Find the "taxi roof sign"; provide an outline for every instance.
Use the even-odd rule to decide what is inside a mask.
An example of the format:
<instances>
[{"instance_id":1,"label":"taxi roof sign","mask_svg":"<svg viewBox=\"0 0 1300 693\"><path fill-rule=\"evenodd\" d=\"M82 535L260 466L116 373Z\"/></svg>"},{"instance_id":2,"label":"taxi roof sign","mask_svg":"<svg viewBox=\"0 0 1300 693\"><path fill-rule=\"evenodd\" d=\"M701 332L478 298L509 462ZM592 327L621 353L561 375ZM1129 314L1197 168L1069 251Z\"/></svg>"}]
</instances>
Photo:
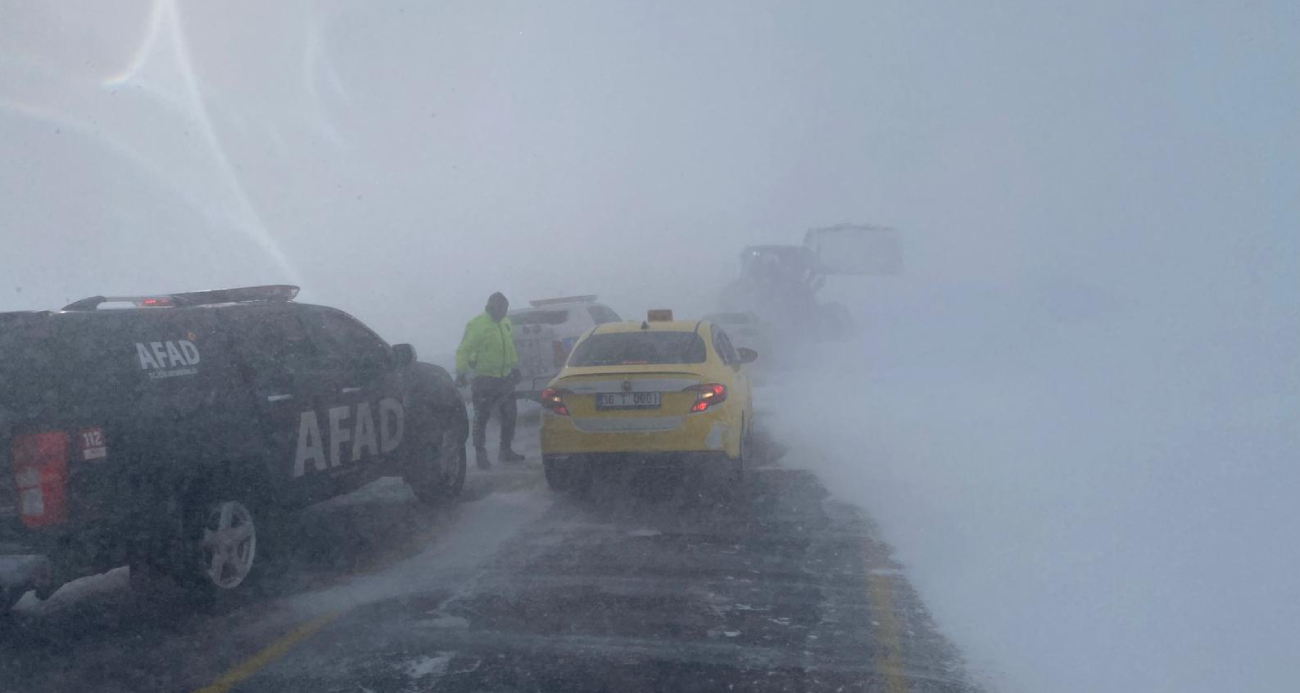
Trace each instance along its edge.
<instances>
[{"instance_id":1,"label":"taxi roof sign","mask_svg":"<svg viewBox=\"0 0 1300 693\"><path fill-rule=\"evenodd\" d=\"M673 321L673 314L671 309L652 309L648 311L647 319L651 322L669 322Z\"/></svg>"}]
</instances>

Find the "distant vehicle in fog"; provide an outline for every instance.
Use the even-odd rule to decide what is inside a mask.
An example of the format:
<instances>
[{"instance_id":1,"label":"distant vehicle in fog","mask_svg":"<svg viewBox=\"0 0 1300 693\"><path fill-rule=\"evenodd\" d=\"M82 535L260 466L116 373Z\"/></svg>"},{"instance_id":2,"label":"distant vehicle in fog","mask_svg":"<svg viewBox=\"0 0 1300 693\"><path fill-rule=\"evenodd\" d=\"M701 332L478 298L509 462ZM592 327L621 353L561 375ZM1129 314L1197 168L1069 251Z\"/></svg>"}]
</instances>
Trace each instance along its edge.
<instances>
[{"instance_id":1,"label":"distant vehicle in fog","mask_svg":"<svg viewBox=\"0 0 1300 693\"><path fill-rule=\"evenodd\" d=\"M853 333L852 320L845 306L835 303L819 303L816 296L829 276L897 274L901 268L901 251L897 232L891 228L865 225L843 224L807 231L802 245L753 245L742 249L740 276L723 289L719 301L721 310L727 313L753 313L771 325L780 351L797 341L843 339Z\"/></svg>"},{"instance_id":2,"label":"distant vehicle in fog","mask_svg":"<svg viewBox=\"0 0 1300 693\"><path fill-rule=\"evenodd\" d=\"M129 563L132 577L168 577L205 601L242 586L258 564L258 540L275 514L347 493L382 476L402 476L422 501L435 502L457 496L465 480L466 409L445 369L418 361L410 344L389 345L355 318L333 308L294 303L297 287L269 286L139 297L82 299L57 312L0 313L0 544L0 553L45 556L46 561L2 585L0 611L33 586L44 599L67 580Z\"/></svg>"},{"instance_id":3,"label":"distant vehicle in fog","mask_svg":"<svg viewBox=\"0 0 1300 693\"><path fill-rule=\"evenodd\" d=\"M571 351L581 335L597 325L621 321L620 317L614 310L598 301L594 294L529 301L531 307L510 312L509 317L514 329L513 334L523 379L516 387L517 397L537 400L542 392L563 367Z\"/></svg>"}]
</instances>

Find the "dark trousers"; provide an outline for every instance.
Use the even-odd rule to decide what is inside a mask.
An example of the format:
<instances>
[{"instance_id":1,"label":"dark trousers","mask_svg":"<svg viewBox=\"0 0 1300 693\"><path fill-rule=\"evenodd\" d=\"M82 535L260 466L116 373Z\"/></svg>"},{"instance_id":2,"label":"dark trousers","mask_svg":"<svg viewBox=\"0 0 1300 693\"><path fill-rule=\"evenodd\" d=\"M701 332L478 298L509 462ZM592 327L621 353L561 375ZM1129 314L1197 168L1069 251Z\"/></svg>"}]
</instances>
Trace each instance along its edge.
<instances>
[{"instance_id":1,"label":"dark trousers","mask_svg":"<svg viewBox=\"0 0 1300 693\"><path fill-rule=\"evenodd\" d=\"M489 419L494 411L498 412L501 429L500 446L502 450L511 450L516 425L517 411L514 380L508 377L501 378L480 376L472 380L472 402L474 410L473 443L476 449L483 449L486 444L486 427Z\"/></svg>"}]
</instances>

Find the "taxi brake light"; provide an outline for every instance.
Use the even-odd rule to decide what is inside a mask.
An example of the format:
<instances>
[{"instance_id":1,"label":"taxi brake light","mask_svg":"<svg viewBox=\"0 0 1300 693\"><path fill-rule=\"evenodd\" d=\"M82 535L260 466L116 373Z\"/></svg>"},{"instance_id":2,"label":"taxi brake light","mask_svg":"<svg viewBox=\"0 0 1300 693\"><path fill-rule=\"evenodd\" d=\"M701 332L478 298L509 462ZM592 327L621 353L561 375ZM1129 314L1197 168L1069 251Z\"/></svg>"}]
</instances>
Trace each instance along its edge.
<instances>
[{"instance_id":1,"label":"taxi brake light","mask_svg":"<svg viewBox=\"0 0 1300 693\"><path fill-rule=\"evenodd\" d=\"M170 307L174 304L171 299L166 297L154 297L152 298L146 298L141 301L141 307Z\"/></svg>"},{"instance_id":2,"label":"taxi brake light","mask_svg":"<svg viewBox=\"0 0 1300 693\"><path fill-rule=\"evenodd\" d=\"M562 396L559 390L552 388L547 388L542 392L540 397L541 403L545 409L557 415L564 416L569 416L570 412L563 401Z\"/></svg>"},{"instance_id":3,"label":"taxi brake light","mask_svg":"<svg viewBox=\"0 0 1300 693\"><path fill-rule=\"evenodd\" d=\"M717 383L709 383L686 388L687 391L693 391L697 393L697 399L690 409L691 413L704 412L713 406L717 406L727 399L727 389L725 385Z\"/></svg>"}]
</instances>

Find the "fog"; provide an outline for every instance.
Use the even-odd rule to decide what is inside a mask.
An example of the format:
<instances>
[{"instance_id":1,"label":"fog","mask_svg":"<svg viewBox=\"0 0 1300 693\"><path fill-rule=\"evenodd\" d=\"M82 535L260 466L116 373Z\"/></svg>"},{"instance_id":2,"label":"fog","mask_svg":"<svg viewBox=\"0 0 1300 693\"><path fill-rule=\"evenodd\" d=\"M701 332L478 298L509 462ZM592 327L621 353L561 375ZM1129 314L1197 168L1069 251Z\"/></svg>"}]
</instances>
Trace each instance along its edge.
<instances>
[{"instance_id":1,"label":"fog","mask_svg":"<svg viewBox=\"0 0 1300 693\"><path fill-rule=\"evenodd\" d=\"M890 224L903 232L907 270L897 277L833 278L825 292L857 315L863 335L849 344L820 345L760 392L760 404L791 448L786 464L809 467L877 518L943 629L963 650L973 671L1006 691L1287 690L1299 679L1300 589L1296 587L1300 441L1300 7L1290 3L914 3L485 3L364 5L350 2L36 4L0 0L0 310L47 309L83 297L284 282L301 284L301 299L345 308L393 342L412 341L424 357L442 362L488 294L499 289L515 301L593 292L628 316L666 306L685 316L709 311L746 243L799 241L805 229L845 221Z\"/></svg>"}]
</instances>

